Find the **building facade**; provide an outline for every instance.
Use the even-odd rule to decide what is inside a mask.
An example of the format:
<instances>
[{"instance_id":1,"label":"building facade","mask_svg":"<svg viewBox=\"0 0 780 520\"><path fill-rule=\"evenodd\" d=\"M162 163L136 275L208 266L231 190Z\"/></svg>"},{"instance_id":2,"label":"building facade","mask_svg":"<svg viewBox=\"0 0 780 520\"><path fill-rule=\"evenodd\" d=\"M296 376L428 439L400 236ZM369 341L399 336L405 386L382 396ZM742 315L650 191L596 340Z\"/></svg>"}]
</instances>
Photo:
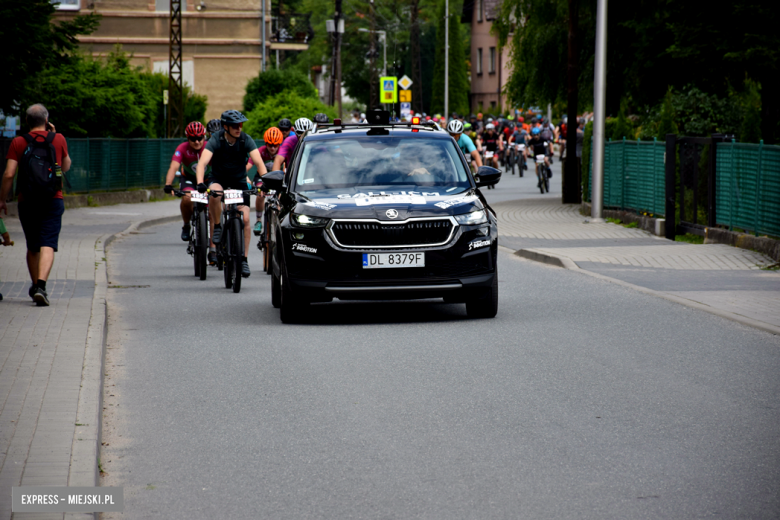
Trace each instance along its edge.
<instances>
[{"instance_id":1,"label":"building facade","mask_svg":"<svg viewBox=\"0 0 780 520\"><path fill-rule=\"evenodd\" d=\"M271 0L182 0L182 72L183 82L190 85L194 92L208 96L206 119L218 118L225 109L242 109L246 83L260 72L262 60L261 21L262 1L266 1L266 55L268 59L275 50L305 50L308 44L297 41L278 41L279 30L274 36ZM118 45L125 51L133 55L132 63L167 74L169 57L170 0L62 0L56 16L65 17L93 12L103 15L100 25L96 33L78 38L82 48L94 56L106 55Z\"/></svg>"},{"instance_id":2,"label":"building facade","mask_svg":"<svg viewBox=\"0 0 780 520\"><path fill-rule=\"evenodd\" d=\"M510 41L503 47L499 47L497 37L491 34L492 23L500 10L501 0L466 0L464 3L461 22L471 24L471 84L470 107L472 113L477 113L481 107L485 113L496 113L507 108L506 94L502 92L511 72L511 63L509 59Z\"/></svg>"}]
</instances>

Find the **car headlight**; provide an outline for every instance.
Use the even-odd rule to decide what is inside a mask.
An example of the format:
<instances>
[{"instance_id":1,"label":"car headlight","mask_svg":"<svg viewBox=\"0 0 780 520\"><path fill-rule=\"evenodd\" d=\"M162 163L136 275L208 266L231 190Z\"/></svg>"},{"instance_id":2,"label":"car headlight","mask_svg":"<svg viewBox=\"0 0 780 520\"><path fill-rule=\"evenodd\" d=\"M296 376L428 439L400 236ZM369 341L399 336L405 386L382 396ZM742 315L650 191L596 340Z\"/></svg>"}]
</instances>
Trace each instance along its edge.
<instances>
[{"instance_id":1,"label":"car headlight","mask_svg":"<svg viewBox=\"0 0 780 520\"><path fill-rule=\"evenodd\" d=\"M330 219L321 217L316 217L302 214L298 214L292 213L291 218L292 222L295 226L309 228L320 228L326 226Z\"/></svg>"},{"instance_id":2,"label":"car headlight","mask_svg":"<svg viewBox=\"0 0 780 520\"><path fill-rule=\"evenodd\" d=\"M475 225L487 223L488 221L486 214L484 210L478 210L466 214L458 215L453 216L459 224L464 225Z\"/></svg>"}]
</instances>

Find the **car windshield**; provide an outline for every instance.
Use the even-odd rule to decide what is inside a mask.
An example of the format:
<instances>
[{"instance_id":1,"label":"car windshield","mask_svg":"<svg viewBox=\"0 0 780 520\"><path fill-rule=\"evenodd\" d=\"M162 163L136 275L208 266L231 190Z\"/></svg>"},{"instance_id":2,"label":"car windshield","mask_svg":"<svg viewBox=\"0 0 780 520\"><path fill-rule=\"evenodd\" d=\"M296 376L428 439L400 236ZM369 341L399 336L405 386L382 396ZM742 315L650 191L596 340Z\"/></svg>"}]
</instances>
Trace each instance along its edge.
<instances>
[{"instance_id":1,"label":"car windshield","mask_svg":"<svg viewBox=\"0 0 780 520\"><path fill-rule=\"evenodd\" d=\"M452 140L389 136L362 136L357 138L344 138L312 141L304 144L296 178L297 189L306 191L337 188L381 186L460 187L465 189L471 186L467 172Z\"/></svg>"}]
</instances>

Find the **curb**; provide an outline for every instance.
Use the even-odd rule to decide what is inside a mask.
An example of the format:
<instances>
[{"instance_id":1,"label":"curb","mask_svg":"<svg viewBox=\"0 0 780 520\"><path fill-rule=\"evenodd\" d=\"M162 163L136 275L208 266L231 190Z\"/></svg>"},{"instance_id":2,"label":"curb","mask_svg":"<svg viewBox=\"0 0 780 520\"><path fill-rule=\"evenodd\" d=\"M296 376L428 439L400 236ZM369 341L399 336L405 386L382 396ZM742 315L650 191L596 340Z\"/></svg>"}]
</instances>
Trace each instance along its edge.
<instances>
[{"instance_id":1,"label":"curb","mask_svg":"<svg viewBox=\"0 0 780 520\"><path fill-rule=\"evenodd\" d=\"M748 317L714 308L707 305L663 292L650 289L600 274L581 269L575 262L568 258L533 249L521 249L516 251L499 246L518 257L574 271L644 293L689 307L707 312L774 335L780 335L780 327L765 323Z\"/></svg>"},{"instance_id":2,"label":"curb","mask_svg":"<svg viewBox=\"0 0 780 520\"><path fill-rule=\"evenodd\" d=\"M68 486L83 486L96 487L100 484L99 462L102 432L102 416L105 354L107 335L107 316L108 310L106 298L108 285L106 252L109 245L115 240L143 228L176 221L181 219L180 215L133 222L122 232L100 236L95 245L95 288L93 296L91 317L88 329L77 412L77 423L84 426L77 426L74 431L68 480ZM65 515L66 519L87 518L98 518L99 513L74 513Z\"/></svg>"}]
</instances>

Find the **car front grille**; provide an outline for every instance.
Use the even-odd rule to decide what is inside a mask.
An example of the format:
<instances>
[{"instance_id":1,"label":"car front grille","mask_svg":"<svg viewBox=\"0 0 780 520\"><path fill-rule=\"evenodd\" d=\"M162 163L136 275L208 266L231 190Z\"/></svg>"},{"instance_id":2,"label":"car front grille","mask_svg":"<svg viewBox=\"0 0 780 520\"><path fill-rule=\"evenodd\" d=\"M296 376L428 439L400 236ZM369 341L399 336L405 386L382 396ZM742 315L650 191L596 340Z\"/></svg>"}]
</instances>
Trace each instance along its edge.
<instances>
[{"instance_id":1,"label":"car front grille","mask_svg":"<svg viewBox=\"0 0 780 520\"><path fill-rule=\"evenodd\" d=\"M444 219L412 220L402 223L383 224L378 222L362 221L335 221L330 228L331 235L340 246L348 248L385 248L408 247L427 247L445 244L449 240L453 232L454 224L449 218Z\"/></svg>"}]
</instances>

